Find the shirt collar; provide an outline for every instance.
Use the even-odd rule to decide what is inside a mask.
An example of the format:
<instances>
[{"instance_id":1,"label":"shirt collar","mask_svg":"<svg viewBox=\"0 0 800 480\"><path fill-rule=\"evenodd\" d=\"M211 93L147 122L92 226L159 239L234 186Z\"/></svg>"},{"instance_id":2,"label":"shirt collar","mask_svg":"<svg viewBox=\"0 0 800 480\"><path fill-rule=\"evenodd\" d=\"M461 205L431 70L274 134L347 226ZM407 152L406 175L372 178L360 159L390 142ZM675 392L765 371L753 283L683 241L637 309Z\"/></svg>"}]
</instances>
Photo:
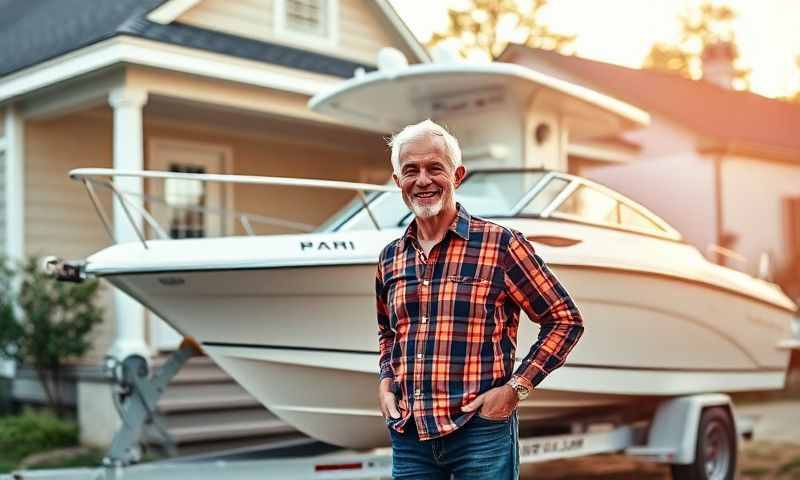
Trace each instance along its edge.
<instances>
[{"instance_id":1,"label":"shirt collar","mask_svg":"<svg viewBox=\"0 0 800 480\"><path fill-rule=\"evenodd\" d=\"M471 216L460 203L456 203L457 213L456 217L448 228L448 230L465 240L469 240L469 229L471 221ZM415 217L408 226L400 240L400 251L404 251L408 243L417 237L417 221Z\"/></svg>"}]
</instances>

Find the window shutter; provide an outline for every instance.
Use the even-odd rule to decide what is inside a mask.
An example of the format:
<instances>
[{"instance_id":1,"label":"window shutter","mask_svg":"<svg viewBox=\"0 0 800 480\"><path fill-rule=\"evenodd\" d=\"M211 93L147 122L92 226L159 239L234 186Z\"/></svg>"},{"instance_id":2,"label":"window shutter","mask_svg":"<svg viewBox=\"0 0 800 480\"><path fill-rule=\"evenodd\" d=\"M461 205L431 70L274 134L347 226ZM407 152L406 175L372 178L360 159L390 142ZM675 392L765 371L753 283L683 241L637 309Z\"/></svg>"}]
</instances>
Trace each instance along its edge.
<instances>
[{"instance_id":1,"label":"window shutter","mask_svg":"<svg viewBox=\"0 0 800 480\"><path fill-rule=\"evenodd\" d=\"M324 37L330 33L327 30L328 4L328 0L286 0L285 17L285 24L287 29L300 33L311 34Z\"/></svg>"}]
</instances>

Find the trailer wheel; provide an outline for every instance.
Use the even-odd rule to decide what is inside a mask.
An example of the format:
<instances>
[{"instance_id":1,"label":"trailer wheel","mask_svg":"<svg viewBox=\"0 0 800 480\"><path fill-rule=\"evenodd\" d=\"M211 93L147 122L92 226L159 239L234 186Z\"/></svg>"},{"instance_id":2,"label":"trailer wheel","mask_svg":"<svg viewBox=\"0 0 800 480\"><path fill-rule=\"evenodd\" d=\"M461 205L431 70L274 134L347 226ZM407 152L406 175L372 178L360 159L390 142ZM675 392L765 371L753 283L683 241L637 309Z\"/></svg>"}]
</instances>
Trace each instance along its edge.
<instances>
[{"instance_id":1,"label":"trailer wheel","mask_svg":"<svg viewBox=\"0 0 800 480\"><path fill-rule=\"evenodd\" d=\"M736 434L731 416L727 409L718 407L703 410L699 425L695 451L695 459L693 463L688 465L672 465L673 480L733 480L735 475L737 456Z\"/></svg>"}]
</instances>

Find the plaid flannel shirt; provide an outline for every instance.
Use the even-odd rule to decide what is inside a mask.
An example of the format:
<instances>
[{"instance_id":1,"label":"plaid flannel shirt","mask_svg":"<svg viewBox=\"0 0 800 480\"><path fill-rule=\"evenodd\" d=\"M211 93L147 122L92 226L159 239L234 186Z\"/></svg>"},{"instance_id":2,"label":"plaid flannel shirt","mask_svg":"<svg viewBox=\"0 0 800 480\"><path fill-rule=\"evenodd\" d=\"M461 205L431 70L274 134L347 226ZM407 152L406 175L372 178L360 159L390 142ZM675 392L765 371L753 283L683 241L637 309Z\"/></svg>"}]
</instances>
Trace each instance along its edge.
<instances>
[{"instance_id":1,"label":"plaid flannel shirt","mask_svg":"<svg viewBox=\"0 0 800 480\"><path fill-rule=\"evenodd\" d=\"M379 335L379 379L392 378L401 418L386 420L389 426L400 432L412 415L421 440L436 438L452 432L467 422L473 414L461 412L461 408L481 393L510 381L514 364L520 308L541 327L538 339L512 375L532 390L547 374L562 365L583 332L582 317L568 294L521 233L470 215L458 204L458 214L442 241L426 257L417 241L415 220L410 224L404 235L384 248L379 259L376 278L377 315Z\"/></svg>"}]
</instances>

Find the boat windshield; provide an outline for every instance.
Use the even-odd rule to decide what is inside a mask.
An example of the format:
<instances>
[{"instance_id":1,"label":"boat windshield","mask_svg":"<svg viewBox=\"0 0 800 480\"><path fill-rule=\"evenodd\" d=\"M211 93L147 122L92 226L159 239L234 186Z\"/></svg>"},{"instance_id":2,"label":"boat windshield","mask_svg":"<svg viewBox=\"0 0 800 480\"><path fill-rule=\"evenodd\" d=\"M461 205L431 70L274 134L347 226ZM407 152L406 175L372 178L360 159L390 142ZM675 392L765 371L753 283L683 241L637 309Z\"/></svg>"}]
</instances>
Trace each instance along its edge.
<instances>
[{"instance_id":1,"label":"boat windshield","mask_svg":"<svg viewBox=\"0 0 800 480\"><path fill-rule=\"evenodd\" d=\"M471 214L484 217L506 217L512 215L520 204L526 205L525 215L536 215L542 211L570 181L558 178L548 178L547 172L539 171L499 171L497 172L474 172L468 175L456 192L456 198ZM399 192L378 192L367 196L366 200L369 206L369 212L364 207L364 203L359 197L353 200L316 230L321 232L340 231L374 230L375 224L370 216L370 212L380 228L391 228L403 226L409 222L412 217Z\"/></svg>"}]
</instances>

